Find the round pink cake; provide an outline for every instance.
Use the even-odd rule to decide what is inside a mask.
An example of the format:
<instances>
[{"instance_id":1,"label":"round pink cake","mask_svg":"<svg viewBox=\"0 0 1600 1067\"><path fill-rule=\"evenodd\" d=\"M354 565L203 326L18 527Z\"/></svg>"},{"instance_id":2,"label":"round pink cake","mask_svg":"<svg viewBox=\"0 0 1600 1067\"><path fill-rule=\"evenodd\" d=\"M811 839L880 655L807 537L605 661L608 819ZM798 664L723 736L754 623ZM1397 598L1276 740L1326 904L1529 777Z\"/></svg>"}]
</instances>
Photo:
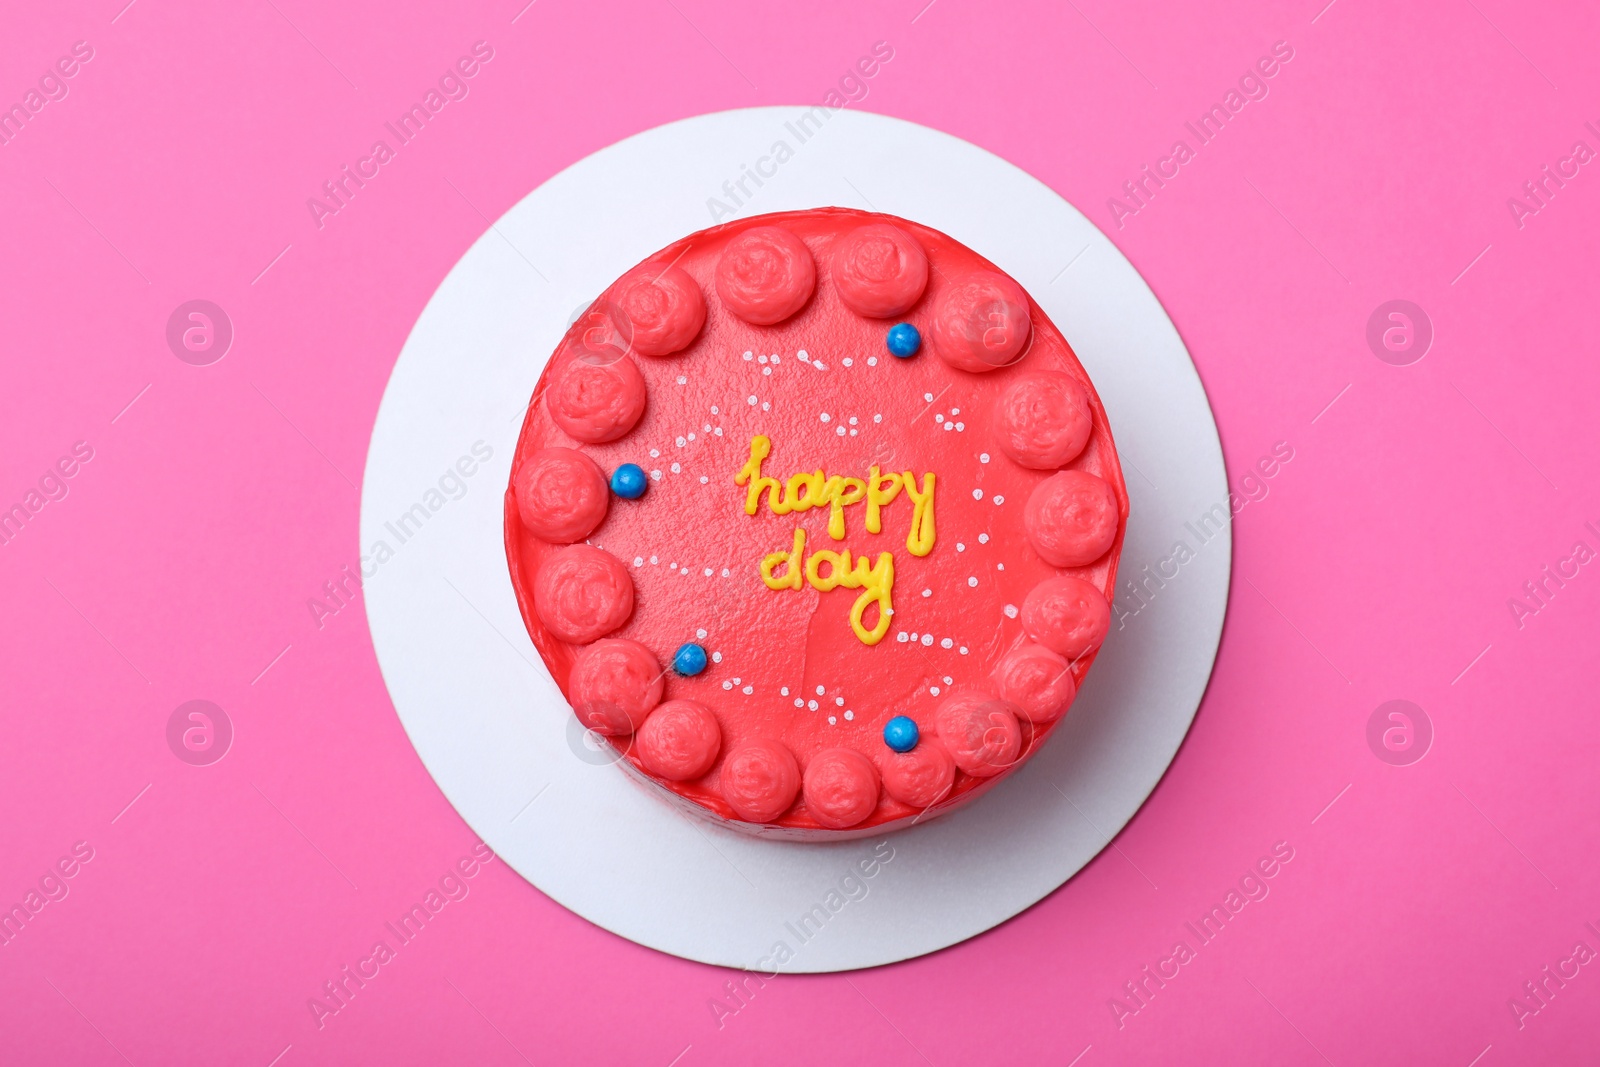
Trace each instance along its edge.
<instances>
[{"instance_id":1,"label":"round pink cake","mask_svg":"<svg viewBox=\"0 0 1600 1067\"><path fill-rule=\"evenodd\" d=\"M508 565L528 632L580 722L616 748L620 763L673 802L738 829L796 839L836 839L900 828L953 809L993 787L1043 746L1070 706L1110 628L1109 606L1129 505L1110 429L1095 389L1060 332L1012 278L946 234L891 216L828 208L755 217L693 234L656 253L612 284L565 335L534 391L515 456L504 516Z\"/></svg>"}]
</instances>

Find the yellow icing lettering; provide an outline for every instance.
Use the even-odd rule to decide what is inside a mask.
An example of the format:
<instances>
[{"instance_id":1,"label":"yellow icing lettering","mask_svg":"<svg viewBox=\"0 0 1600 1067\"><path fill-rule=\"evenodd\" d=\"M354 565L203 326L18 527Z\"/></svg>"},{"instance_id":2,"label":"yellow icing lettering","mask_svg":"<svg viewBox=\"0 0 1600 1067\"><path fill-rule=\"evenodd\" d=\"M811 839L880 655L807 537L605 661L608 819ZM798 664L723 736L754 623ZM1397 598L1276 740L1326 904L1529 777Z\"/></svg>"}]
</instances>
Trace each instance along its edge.
<instances>
[{"instance_id":1,"label":"yellow icing lettering","mask_svg":"<svg viewBox=\"0 0 1600 1067\"><path fill-rule=\"evenodd\" d=\"M872 534L882 533L882 510L904 492L914 505L906 545L911 554L921 557L931 553L936 539L934 511L935 473L926 471L919 482L914 471L885 472L873 464L866 479L828 474L822 469L794 473L783 482L762 472L763 463L771 454L772 444L768 436L760 435L751 438L749 459L735 477L735 485L747 487L744 510L750 517L760 512L763 493L770 513L781 515L824 507L830 508L826 531L834 542L846 539L845 509L857 503L866 502L865 529ZM849 613L850 626L858 638L868 646L879 643L891 627L894 560L890 552L880 552L874 564L865 556L853 557L851 551L819 550L806 554L806 530L796 527L791 549L767 554L758 566L763 583L772 590L801 589L807 584L823 593L840 587L861 590ZM876 622L869 628L865 621L868 610L877 606Z\"/></svg>"},{"instance_id":2,"label":"yellow icing lettering","mask_svg":"<svg viewBox=\"0 0 1600 1067\"><path fill-rule=\"evenodd\" d=\"M869 472L867 496L868 505L865 523L868 532L876 534L881 532L881 518L880 509L894 500L901 490L900 477L892 472L886 475L881 474L878 465L873 465Z\"/></svg>"},{"instance_id":3,"label":"yellow icing lettering","mask_svg":"<svg viewBox=\"0 0 1600 1067\"><path fill-rule=\"evenodd\" d=\"M918 491L914 474L907 470L901 476L907 494L914 502L913 518L907 541L907 547L912 554L920 557L930 554L935 542L935 528L933 503L936 475L932 472L924 473L922 489Z\"/></svg>"},{"instance_id":4,"label":"yellow icing lettering","mask_svg":"<svg viewBox=\"0 0 1600 1067\"><path fill-rule=\"evenodd\" d=\"M841 540L847 535L843 508L861 501L866 492L866 484L861 479L834 475L827 479L823 497L831 503L831 511L828 526L829 536L835 540Z\"/></svg>"},{"instance_id":5,"label":"yellow icing lettering","mask_svg":"<svg viewBox=\"0 0 1600 1067\"><path fill-rule=\"evenodd\" d=\"M769 588L775 590L802 588L804 573L801 562L806 541L804 529L795 529L792 551L771 553L762 560L760 570L763 582ZM782 577L775 577L773 572L778 566L788 564L788 569Z\"/></svg>"},{"instance_id":6,"label":"yellow icing lettering","mask_svg":"<svg viewBox=\"0 0 1600 1067\"><path fill-rule=\"evenodd\" d=\"M812 553L806 561L805 570L806 579L812 587L824 592L831 590L847 580L850 572L850 554L848 549L841 555L825 549ZM822 576L820 568L825 563L829 565L830 571L827 576Z\"/></svg>"},{"instance_id":7,"label":"yellow icing lettering","mask_svg":"<svg viewBox=\"0 0 1600 1067\"><path fill-rule=\"evenodd\" d=\"M865 557L857 558L850 586L862 588L862 592L853 605L850 614L850 625L860 640L869 646L878 644L886 634L892 621L893 612L891 595L894 576L893 558L889 552L881 552L875 565L869 567ZM864 626L864 616L868 607L875 602L878 608L878 617L875 625L869 630Z\"/></svg>"},{"instance_id":8,"label":"yellow icing lettering","mask_svg":"<svg viewBox=\"0 0 1600 1067\"><path fill-rule=\"evenodd\" d=\"M762 580L771 590L798 589L805 583L823 593L839 587L863 590L852 606L849 617L851 628L861 641L869 646L878 644L886 634L892 622L892 591L894 568L892 553L881 552L874 565L864 556L853 559L849 549L838 552L819 550L805 555L805 531L796 528L792 551L771 553L761 563ZM870 629L865 624L865 612L875 603L878 609L877 621ZM777 568L788 565L782 577L773 574Z\"/></svg>"},{"instance_id":9,"label":"yellow icing lettering","mask_svg":"<svg viewBox=\"0 0 1600 1067\"><path fill-rule=\"evenodd\" d=\"M791 508L783 501L780 483L774 478L762 475L761 470L764 459L771 453L771 440L762 434L752 438L749 458L746 464L735 476L735 484L741 486L749 484L745 505L746 515L755 515L758 511L760 498L763 491L768 492L768 505L775 514L786 514Z\"/></svg>"},{"instance_id":10,"label":"yellow icing lettering","mask_svg":"<svg viewBox=\"0 0 1600 1067\"><path fill-rule=\"evenodd\" d=\"M822 470L811 472L802 472L792 475L787 481L784 501L787 511L803 511L825 504L826 475Z\"/></svg>"}]
</instances>

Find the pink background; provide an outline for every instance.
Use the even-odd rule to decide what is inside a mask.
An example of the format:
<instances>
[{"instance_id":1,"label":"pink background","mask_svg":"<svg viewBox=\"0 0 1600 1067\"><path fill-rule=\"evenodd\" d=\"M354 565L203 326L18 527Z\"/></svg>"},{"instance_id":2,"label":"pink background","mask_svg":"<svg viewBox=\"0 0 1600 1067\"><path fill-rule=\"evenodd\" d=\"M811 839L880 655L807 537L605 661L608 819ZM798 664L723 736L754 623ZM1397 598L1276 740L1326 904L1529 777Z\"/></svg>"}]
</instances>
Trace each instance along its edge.
<instances>
[{"instance_id":1,"label":"pink background","mask_svg":"<svg viewBox=\"0 0 1600 1067\"><path fill-rule=\"evenodd\" d=\"M1507 1002L1600 928L1594 664L1600 581L1585 566L1519 627L1507 601L1599 527L1592 316L1600 178L1588 164L1520 227L1506 201L1600 126L1599 16L1587 5L1224 2L1028 5L1003 18L971 0L811 5L773 16L762 5L680 0L600 7L557 0L457 3L450 12L265 0L237 5L111 0L13 11L0 46L0 102L19 100L80 39L95 55L0 152L7 356L0 367L0 507L10 507L80 440L95 454L0 552L5 742L0 748L0 904L18 903L79 840L95 854L0 952L0 1021L8 1061L51 1064L711 1063L1578 1063L1600 1053L1600 966L1584 966L1521 1024ZM617 139L677 117L744 105L819 101L878 40L895 50L857 105L956 133L1027 168L1103 225L1154 287L1189 346L1214 403L1233 484L1283 440L1295 454L1236 520L1233 599L1212 684L1187 742L1146 806L1106 852L1061 890L1001 928L937 955L867 973L776 979L721 1022L709 1004L735 974L653 953L587 925L496 863L320 1029L307 1004L476 842L424 771L391 709L359 609L314 622L306 601L357 555L358 488L374 413L398 349L435 286L491 219L562 167ZM480 39L495 58L348 206L318 229L304 203ZM1105 202L1133 178L1281 39L1295 55L1227 128L1119 230ZM1122 1024L1109 1005L1201 915L1280 840L1295 851L1270 888ZM178 361L164 340L169 313L194 297L220 303L237 331L227 358L203 368ZM211 767L180 763L165 741L172 709L196 697L220 704L237 731L230 753ZM1395 297L1425 308L1436 338L1420 363L1391 367L1366 346L1368 315ZM1367 747L1368 716L1396 697L1421 706L1436 734L1421 762L1391 767Z\"/></svg>"}]
</instances>

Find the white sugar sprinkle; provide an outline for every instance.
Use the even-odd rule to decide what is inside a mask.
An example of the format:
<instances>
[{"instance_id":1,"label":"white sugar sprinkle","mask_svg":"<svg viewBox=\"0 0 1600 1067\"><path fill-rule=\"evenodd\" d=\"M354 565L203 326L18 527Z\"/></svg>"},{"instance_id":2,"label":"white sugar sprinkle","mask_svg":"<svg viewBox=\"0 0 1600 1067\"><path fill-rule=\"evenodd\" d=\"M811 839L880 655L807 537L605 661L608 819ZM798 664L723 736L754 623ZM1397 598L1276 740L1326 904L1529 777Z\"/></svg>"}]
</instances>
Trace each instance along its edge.
<instances>
[{"instance_id":1,"label":"white sugar sprinkle","mask_svg":"<svg viewBox=\"0 0 1600 1067\"><path fill-rule=\"evenodd\" d=\"M723 657L720 651L712 652L712 660L719 663L722 661Z\"/></svg>"},{"instance_id":2,"label":"white sugar sprinkle","mask_svg":"<svg viewBox=\"0 0 1600 1067\"><path fill-rule=\"evenodd\" d=\"M732 680L735 685L741 685L742 679L736 676Z\"/></svg>"},{"instance_id":3,"label":"white sugar sprinkle","mask_svg":"<svg viewBox=\"0 0 1600 1067\"><path fill-rule=\"evenodd\" d=\"M848 419L849 425L854 426L858 424L858 418L853 416Z\"/></svg>"},{"instance_id":4,"label":"white sugar sprinkle","mask_svg":"<svg viewBox=\"0 0 1600 1067\"><path fill-rule=\"evenodd\" d=\"M967 655L969 650L966 646L961 646L959 649L959 654L963 655Z\"/></svg>"},{"instance_id":5,"label":"white sugar sprinkle","mask_svg":"<svg viewBox=\"0 0 1600 1067\"><path fill-rule=\"evenodd\" d=\"M836 427L836 431L837 435L841 436L845 436L847 431L845 426L841 425Z\"/></svg>"},{"instance_id":6,"label":"white sugar sprinkle","mask_svg":"<svg viewBox=\"0 0 1600 1067\"><path fill-rule=\"evenodd\" d=\"M966 546L962 543L958 542L956 545L956 550L959 552L963 552Z\"/></svg>"},{"instance_id":7,"label":"white sugar sprinkle","mask_svg":"<svg viewBox=\"0 0 1600 1067\"><path fill-rule=\"evenodd\" d=\"M707 637L707 632L704 628L700 628L696 630L696 635L698 639L703 639Z\"/></svg>"},{"instance_id":8,"label":"white sugar sprinkle","mask_svg":"<svg viewBox=\"0 0 1600 1067\"><path fill-rule=\"evenodd\" d=\"M721 572L721 577L726 578L730 577L730 572L728 568L723 568Z\"/></svg>"},{"instance_id":9,"label":"white sugar sprinkle","mask_svg":"<svg viewBox=\"0 0 1600 1067\"><path fill-rule=\"evenodd\" d=\"M762 354L757 357L757 362L760 364L767 364L768 360L768 356L766 354Z\"/></svg>"},{"instance_id":10,"label":"white sugar sprinkle","mask_svg":"<svg viewBox=\"0 0 1600 1067\"><path fill-rule=\"evenodd\" d=\"M910 640L914 642L917 641L919 635L915 632L910 633Z\"/></svg>"},{"instance_id":11,"label":"white sugar sprinkle","mask_svg":"<svg viewBox=\"0 0 1600 1067\"><path fill-rule=\"evenodd\" d=\"M818 710L819 706L818 702L815 700L809 700L806 705L809 710Z\"/></svg>"},{"instance_id":12,"label":"white sugar sprinkle","mask_svg":"<svg viewBox=\"0 0 1600 1067\"><path fill-rule=\"evenodd\" d=\"M777 364L781 362L779 354L773 354L769 357L772 364Z\"/></svg>"},{"instance_id":13,"label":"white sugar sprinkle","mask_svg":"<svg viewBox=\"0 0 1600 1067\"><path fill-rule=\"evenodd\" d=\"M837 721L836 717L830 715L828 718L829 725L836 725Z\"/></svg>"},{"instance_id":14,"label":"white sugar sprinkle","mask_svg":"<svg viewBox=\"0 0 1600 1067\"><path fill-rule=\"evenodd\" d=\"M971 576L968 580L969 587L976 587L978 584L978 580L976 576Z\"/></svg>"},{"instance_id":15,"label":"white sugar sprinkle","mask_svg":"<svg viewBox=\"0 0 1600 1067\"><path fill-rule=\"evenodd\" d=\"M636 568L642 566L643 562L643 557L635 557L633 564Z\"/></svg>"},{"instance_id":16,"label":"white sugar sprinkle","mask_svg":"<svg viewBox=\"0 0 1600 1067\"><path fill-rule=\"evenodd\" d=\"M988 453L980 453L979 459L981 463L986 464L990 462L990 457Z\"/></svg>"},{"instance_id":17,"label":"white sugar sprinkle","mask_svg":"<svg viewBox=\"0 0 1600 1067\"><path fill-rule=\"evenodd\" d=\"M947 684L953 684L953 679L949 676L945 676L943 680Z\"/></svg>"},{"instance_id":18,"label":"white sugar sprinkle","mask_svg":"<svg viewBox=\"0 0 1600 1067\"><path fill-rule=\"evenodd\" d=\"M822 412L819 416L821 423L827 423L831 421L831 415L826 412Z\"/></svg>"},{"instance_id":19,"label":"white sugar sprinkle","mask_svg":"<svg viewBox=\"0 0 1600 1067\"><path fill-rule=\"evenodd\" d=\"M964 432L964 423L957 421L955 427L957 432Z\"/></svg>"},{"instance_id":20,"label":"white sugar sprinkle","mask_svg":"<svg viewBox=\"0 0 1600 1067\"><path fill-rule=\"evenodd\" d=\"M854 717L853 710L847 710L844 714L844 718L848 721L852 721Z\"/></svg>"},{"instance_id":21,"label":"white sugar sprinkle","mask_svg":"<svg viewBox=\"0 0 1600 1067\"><path fill-rule=\"evenodd\" d=\"M874 414L874 423L882 423L882 414Z\"/></svg>"},{"instance_id":22,"label":"white sugar sprinkle","mask_svg":"<svg viewBox=\"0 0 1600 1067\"><path fill-rule=\"evenodd\" d=\"M719 408L716 406L712 406L710 410L713 415L719 414Z\"/></svg>"},{"instance_id":23,"label":"white sugar sprinkle","mask_svg":"<svg viewBox=\"0 0 1600 1067\"><path fill-rule=\"evenodd\" d=\"M804 707L805 701L800 698L796 698L794 702L795 706L798 708Z\"/></svg>"},{"instance_id":24,"label":"white sugar sprinkle","mask_svg":"<svg viewBox=\"0 0 1600 1067\"><path fill-rule=\"evenodd\" d=\"M649 560L651 565L658 565L658 556L652 555Z\"/></svg>"},{"instance_id":25,"label":"white sugar sprinkle","mask_svg":"<svg viewBox=\"0 0 1600 1067\"><path fill-rule=\"evenodd\" d=\"M684 447L686 443L686 439L682 436L678 436L675 442L676 446L680 448Z\"/></svg>"},{"instance_id":26,"label":"white sugar sprinkle","mask_svg":"<svg viewBox=\"0 0 1600 1067\"><path fill-rule=\"evenodd\" d=\"M1003 495L996 495L992 498L995 505L1002 505L1005 499Z\"/></svg>"},{"instance_id":27,"label":"white sugar sprinkle","mask_svg":"<svg viewBox=\"0 0 1600 1067\"><path fill-rule=\"evenodd\" d=\"M761 405L763 411L770 411L770 402L763 402Z\"/></svg>"},{"instance_id":28,"label":"white sugar sprinkle","mask_svg":"<svg viewBox=\"0 0 1600 1067\"><path fill-rule=\"evenodd\" d=\"M924 400L929 403L932 403L934 400L934 394L930 393L924 393Z\"/></svg>"},{"instance_id":29,"label":"white sugar sprinkle","mask_svg":"<svg viewBox=\"0 0 1600 1067\"><path fill-rule=\"evenodd\" d=\"M980 544L986 544L989 540L989 535L986 533L981 533L978 539Z\"/></svg>"},{"instance_id":30,"label":"white sugar sprinkle","mask_svg":"<svg viewBox=\"0 0 1600 1067\"><path fill-rule=\"evenodd\" d=\"M843 697L835 697L835 704L842 707L844 705L845 701Z\"/></svg>"},{"instance_id":31,"label":"white sugar sprinkle","mask_svg":"<svg viewBox=\"0 0 1600 1067\"><path fill-rule=\"evenodd\" d=\"M841 360L843 366L847 367L851 367L853 364L852 358L846 357Z\"/></svg>"},{"instance_id":32,"label":"white sugar sprinkle","mask_svg":"<svg viewBox=\"0 0 1600 1067\"><path fill-rule=\"evenodd\" d=\"M682 472L682 468L680 463L674 462L670 468L672 472L676 474Z\"/></svg>"},{"instance_id":33,"label":"white sugar sprinkle","mask_svg":"<svg viewBox=\"0 0 1600 1067\"><path fill-rule=\"evenodd\" d=\"M677 384L681 386L687 383L687 376L678 376L676 380Z\"/></svg>"},{"instance_id":34,"label":"white sugar sprinkle","mask_svg":"<svg viewBox=\"0 0 1600 1067\"><path fill-rule=\"evenodd\" d=\"M853 437L858 435L859 431L853 427L849 432L849 435Z\"/></svg>"},{"instance_id":35,"label":"white sugar sprinkle","mask_svg":"<svg viewBox=\"0 0 1600 1067\"><path fill-rule=\"evenodd\" d=\"M867 361L868 366L877 366L877 357L869 357Z\"/></svg>"},{"instance_id":36,"label":"white sugar sprinkle","mask_svg":"<svg viewBox=\"0 0 1600 1067\"><path fill-rule=\"evenodd\" d=\"M952 408L951 415L960 415L960 409L958 408Z\"/></svg>"},{"instance_id":37,"label":"white sugar sprinkle","mask_svg":"<svg viewBox=\"0 0 1600 1067\"><path fill-rule=\"evenodd\" d=\"M924 598L931 597L932 593L931 588L926 588L922 591L922 595Z\"/></svg>"},{"instance_id":38,"label":"white sugar sprinkle","mask_svg":"<svg viewBox=\"0 0 1600 1067\"><path fill-rule=\"evenodd\" d=\"M754 357L753 352L749 351L745 351L743 354L743 359L746 361L751 361Z\"/></svg>"},{"instance_id":39,"label":"white sugar sprinkle","mask_svg":"<svg viewBox=\"0 0 1600 1067\"><path fill-rule=\"evenodd\" d=\"M726 680L722 682L722 688L725 690L731 690L733 687L731 682Z\"/></svg>"},{"instance_id":40,"label":"white sugar sprinkle","mask_svg":"<svg viewBox=\"0 0 1600 1067\"><path fill-rule=\"evenodd\" d=\"M927 646L932 646L934 639L931 634L923 634L921 640L922 645Z\"/></svg>"},{"instance_id":41,"label":"white sugar sprinkle","mask_svg":"<svg viewBox=\"0 0 1600 1067\"><path fill-rule=\"evenodd\" d=\"M754 395L750 395L747 399L747 403L751 406L754 406L758 402L758 398Z\"/></svg>"},{"instance_id":42,"label":"white sugar sprinkle","mask_svg":"<svg viewBox=\"0 0 1600 1067\"><path fill-rule=\"evenodd\" d=\"M742 691L745 695L749 695L753 693L753 686L747 685L743 687Z\"/></svg>"},{"instance_id":43,"label":"white sugar sprinkle","mask_svg":"<svg viewBox=\"0 0 1600 1067\"><path fill-rule=\"evenodd\" d=\"M786 686L780 688L780 696L789 696L789 690Z\"/></svg>"},{"instance_id":44,"label":"white sugar sprinkle","mask_svg":"<svg viewBox=\"0 0 1600 1067\"><path fill-rule=\"evenodd\" d=\"M797 358L804 362L808 361L809 359L808 353L803 349L797 350Z\"/></svg>"},{"instance_id":45,"label":"white sugar sprinkle","mask_svg":"<svg viewBox=\"0 0 1600 1067\"><path fill-rule=\"evenodd\" d=\"M658 458L660 454L659 450L652 448L648 454L653 458Z\"/></svg>"},{"instance_id":46,"label":"white sugar sprinkle","mask_svg":"<svg viewBox=\"0 0 1600 1067\"><path fill-rule=\"evenodd\" d=\"M686 576L689 574L689 568L684 567L680 569L680 574Z\"/></svg>"},{"instance_id":47,"label":"white sugar sprinkle","mask_svg":"<svg viewBox=\"0 0 1600 1067\"><path fill-rule=\"evenodd\" d=\"M1019 612L1018 608L1014 605L1008 604L1004 606L1003 611L1006 617L1015 619L1018 616Z\"/></svg>"},{"instance_id":48,"label":"white sugar sprinkle","mask_svg":"<svg viewBox=\"0 0 1600 1067\"><path fill-rule=\"evenodd\" d=\"M701 485L708 484L709 480L709 476L702 475L699 480Z\"/></svg>"},{"instance_id":49,"label":"white sugar sprinkle","mask_svg":"<svg viewBox=\"0 0 1600 1067\"><path fill-rule=\"evenodd\" d=\"M825 686L818 685L815 690L817 695L824 695L825 691Z\"/></svg>"},{"instance_id":50,"label":"white sugar sprinkle","mask_svg":"<svg viewBox=\"0 0 1600 1067\"><path fill-rule=\"evenodd\" d=\"M949 638L945 638L940 641L941 648L950 649L953 645L953 640Z\"/></svg>"},{"instance_id":51,"label":"white sugar sprinkle","mask_svg":"<svg viewBox=\"0 0 1600 1067\"><path fill-rule=\"evenodd\" d=\"M950 432L954 427L954 422L945 421L943 425L943 429Z\"/></svg>"},{"instance_id":52,"label":"white sugar sprinkle","mask_svg":"<svg viewBox=\"0 0 1600 1067\"><path fill-rule=\"evenodd\" d=\"M972 492L972 494L975 500L981 500L983 497L983 490L975 488Z\"/></svg>"},{"instance_id":53,"label":"white sugar sprinkle","mask_svg":"<svg viewBox=\"0 0 1600 1067\"><path fill-rule=\"evenodd\" d=\"M687 436L687 441L693 442L696 438L696 433L690 432Z\"/></svg>"},{"instance_id":54,"label":"white sugar sprinkle","mask_svg":"<svg viewBox=\"0 0 1600 1067\"><path fill-rule=\"evenodd\" d=\"M723 427L718 426L713 431L716 436L723 436Z\"/></svg>"},{"instance_id":55,"label":"white sugar sprinkle","mask_svg":"<svg viewBox=\"0 0 1600 1067\"><path fill-rule=\"evenodd\" d=\"M772 368L769 366L763 368L763 374L769 376L772 374Z\"/></svg>"},{"instance_id":56,"label":"white sugar sprinkle","mask_svg":"<svg viewBox=\"0 0 1600 1067\"><path fill-rule=\"evenodd\" d=\"M709 568L705 568L703 573L705 577L709 577L713 576L713 569L708 567Z\"/></svg>"},{"instance_id":57,"label":"white sugar sprinkle","mask_svg":"<svg viewBox=\"0 0 1600 1067\"><path fill-rule=\"evenodd\" d=\"M662 470L656 469L651 471L651 476L653 480L660 480L662 476Z\"/></svg>"},{"instance_id":58,"label":"white sugar sprinkle","mask_svg":"<svg viewBox=\"0 0 1600 1067\"><path fill-rule=\"evenodd\" d=\"M934 416L934 421L937 423L941 423L944 421L944 417L942 413L936 413Z\"/></svg>"},{"instance_id":59,"label":"white sugar sprinkle","mask_svg":"<svg viewBox=\"0 0 1600 1067\"><path fill-rule=\"evenodd\" d=\"M941 689L937 686L930 686L929 691L931 696L936 696L940 695Z\"/></svg>"},{"instance_id":60,"label":"white sugar sprinkle","mask_svg":"<svg viewBox=\"0 0 1600 1067\"><path fill-rule=\"evenodd\" d=\"M908 639L907 634L903 631L897 633L897 641L900 643L905 643Z\"/></svg>"}]
</instances>

